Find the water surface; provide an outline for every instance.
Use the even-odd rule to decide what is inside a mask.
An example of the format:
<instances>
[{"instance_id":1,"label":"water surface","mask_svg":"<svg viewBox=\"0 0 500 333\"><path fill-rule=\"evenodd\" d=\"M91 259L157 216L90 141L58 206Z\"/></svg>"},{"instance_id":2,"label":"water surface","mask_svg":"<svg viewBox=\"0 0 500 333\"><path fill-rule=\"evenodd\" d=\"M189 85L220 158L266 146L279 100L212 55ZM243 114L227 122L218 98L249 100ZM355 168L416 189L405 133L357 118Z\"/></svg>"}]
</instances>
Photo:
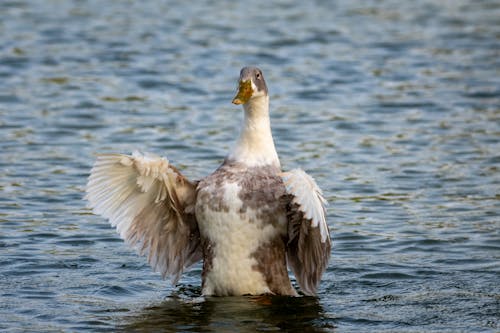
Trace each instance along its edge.
<instances>
[{"instance_id":1,"label":"water surface","mask_svg":"<svg viewBox=\"0 0 500 333\"><path fill-rule=\"evenodd\" d=\"M371 1L255 2L207 1L177 4L164 1L42 1L14 0L0 2L0 329L7 331L210 331L217 332L285 330L290 331L421 331L450 332L497 331L500 311L500 171L500 6L497 1ZM126 247L105 220L90 213L81 197L95 153L143 150L166 156L192 180L206 175L219 165L238 133L242 110L231 104L240 67L258 64L264 71L270 91L273 132L284 169L302 167L315 177L329 200L328 219L333 237L332 259L316 298L243 297L206 299L200 296L200 265L185 273L177 286L170 286L131 250Z\"/></svg>"}]
</instances>

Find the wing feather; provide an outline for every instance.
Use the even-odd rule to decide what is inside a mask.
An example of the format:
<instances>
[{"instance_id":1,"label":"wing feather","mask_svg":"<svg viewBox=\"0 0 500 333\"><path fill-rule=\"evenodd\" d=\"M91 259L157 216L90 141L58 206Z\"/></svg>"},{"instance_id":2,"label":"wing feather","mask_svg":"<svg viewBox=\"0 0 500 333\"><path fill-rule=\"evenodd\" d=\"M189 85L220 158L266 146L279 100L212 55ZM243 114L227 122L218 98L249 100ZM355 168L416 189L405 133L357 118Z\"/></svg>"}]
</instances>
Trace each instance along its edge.
<instances>
[{"instance_id":1,"label":"wing feather","mask_svg":"<svg viewBox=\"0 0 500 333\"><path fill-rule=\"evenodd\" d=\"M326 208L327 202L324 198L321 190L312 177L300 169L295 169L288 172L282 173L282 178L285 184L288 193L293 195L293 202L299 206L299 210L303 213L305 218L311 221L311 227L320 227L321 241L324 242L331 239L330 238L328 227L326 220Z\"/></svg>"},{"instance_id":2,"label":"wing feather","mask_svg":"<svg viewBox=\"0 0 500 333\"><path fill-rule=\"evenodd\" d=\"M107 218L126 242L136 248L141 255L146 255L149 264L164 277L171 276L174 284L179 278L183 269L200 260L201 252L199 233L196 220L192 212L196 194L196 184L190 182L164 158L151 155L142 155L136 152L132 155L112 154L99 155L91 171L86 188L86 198L94 212Z\"/></svg>"},{"instance_id":3,"label":"wing feather","mask_svg":"<svg viewBox=\"0 0 500 333\"><path fill-rule=\"evenodd\" d=\"M288 233L289 239L287 253L288 264L292 269L303 292L308 295L315 295L321 277L327 265L330 256L331 244L329 229L326 220L326 211L325 207L327 203L323 196L322 192L314 180L301 169L295 169L288 172L283 172L281 176L286 187L287 195L287 205Z\"/></svg>"}]
</instances>

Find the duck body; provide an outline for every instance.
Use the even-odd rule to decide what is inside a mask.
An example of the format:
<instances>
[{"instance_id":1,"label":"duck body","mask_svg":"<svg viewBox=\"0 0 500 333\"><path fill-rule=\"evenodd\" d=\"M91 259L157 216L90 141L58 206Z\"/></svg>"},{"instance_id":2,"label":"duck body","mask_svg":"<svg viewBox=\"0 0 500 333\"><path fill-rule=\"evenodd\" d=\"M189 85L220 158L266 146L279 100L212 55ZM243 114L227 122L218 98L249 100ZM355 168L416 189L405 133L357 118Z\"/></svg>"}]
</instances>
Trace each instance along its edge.
<instances>
[{"instance_id":1,"label":"duck body","mask_svg":"<svg viewBox=\"0 0 500 333\"><path fill-rule=\"evenodd\" d=\"M286 252L287 230L286 204L283 199L286 194L285 186L278 174L281 170L271 165L249 167L236 161L226 161L220 168L199 183L196 210L196 216L199 226L204 255L203 278L203 295L225 295L264 294L297 295L291 284L286 267Z\"/></svg>"},{"instance_id":2,"label":"duck body","mask_svg":"<svg viewBox=\"0 0 500 333\"><path fill-rule=\"evenodd\" d=\"M254 295L268 294L298 296L290 281L288 267L292 270L302 291L308 295L314 295L330 255L330 237L325 215L325 201L319 188L311 177L301 170L282 171L272 136L269 114L269 96L262 72L253 66L241 69L238 92L232 103L243 105L244 119L239 138L220 167L207 177L195 182L188 181L166 158L135 153L131 155L111 154L99 156L91 172L87 186L87 198L94 212L108 218L124 240L146 257L151 266L165 277L170 276L175 284L184 270L195 262L203 260L202 293L208 296Z\"/></svg>"}]
</instances>

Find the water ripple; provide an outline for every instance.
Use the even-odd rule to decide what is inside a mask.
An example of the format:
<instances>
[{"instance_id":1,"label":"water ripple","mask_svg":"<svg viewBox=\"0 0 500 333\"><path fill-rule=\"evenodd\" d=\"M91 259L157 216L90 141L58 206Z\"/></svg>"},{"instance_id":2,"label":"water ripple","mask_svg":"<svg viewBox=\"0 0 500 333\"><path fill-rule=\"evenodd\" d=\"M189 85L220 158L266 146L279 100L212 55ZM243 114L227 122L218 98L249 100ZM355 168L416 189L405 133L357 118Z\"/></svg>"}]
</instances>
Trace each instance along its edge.
<instances>
[{"instance_id":1,"label":"water ripple","mask_svg":"<svg viewBox=\"0 0 500 333\"><path fill-rule=\"evenodd\" d=\"M0 47L0 301L0 331L108 330L234 331L263 330L312 331L497 331L498 327L500 231L499 216L500 155L498 54L500 6L495 1L411 2L396 4L391 0L364 3L347 1L303 3L259 1L255 4L205 1L195 4L158 1L101 3L95 0L56 2L22 0L1 2ZM240 128L241 111L230 103L240 67L258 64L265 72L271 95L273 133L284 169L302 167L315 177L329 200L328 219L333 232L333 256L316 299L250 298L220 299L200 298L200 265L187 272L176 287L162 281L134 251L127 248L107 223L89 212L82 200L85 182L95 153L141 150L165 155L192 180L206 175L221 162Z\"/></svg>"}]
</instances>

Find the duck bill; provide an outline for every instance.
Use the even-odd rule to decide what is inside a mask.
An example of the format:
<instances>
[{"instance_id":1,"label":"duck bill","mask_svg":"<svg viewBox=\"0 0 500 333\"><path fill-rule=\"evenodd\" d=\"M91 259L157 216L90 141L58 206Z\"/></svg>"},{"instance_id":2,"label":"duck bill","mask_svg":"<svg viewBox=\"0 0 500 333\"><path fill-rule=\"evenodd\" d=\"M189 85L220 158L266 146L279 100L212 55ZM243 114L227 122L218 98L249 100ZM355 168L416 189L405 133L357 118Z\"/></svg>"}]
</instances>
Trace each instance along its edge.
<instances>
[{"instance_id":1,"label":"duck bill","mask_svg":"<svg viewBox=\"0 0 500 333\"><path fill-rule=\"evenodd\" d=\"M245 80L247 81L240 81L237 94L232 101L233 104L237 104L238 105L247 103L251 97L253 92L252 85L250 80Z\"/></svg>"}]
</instances>

